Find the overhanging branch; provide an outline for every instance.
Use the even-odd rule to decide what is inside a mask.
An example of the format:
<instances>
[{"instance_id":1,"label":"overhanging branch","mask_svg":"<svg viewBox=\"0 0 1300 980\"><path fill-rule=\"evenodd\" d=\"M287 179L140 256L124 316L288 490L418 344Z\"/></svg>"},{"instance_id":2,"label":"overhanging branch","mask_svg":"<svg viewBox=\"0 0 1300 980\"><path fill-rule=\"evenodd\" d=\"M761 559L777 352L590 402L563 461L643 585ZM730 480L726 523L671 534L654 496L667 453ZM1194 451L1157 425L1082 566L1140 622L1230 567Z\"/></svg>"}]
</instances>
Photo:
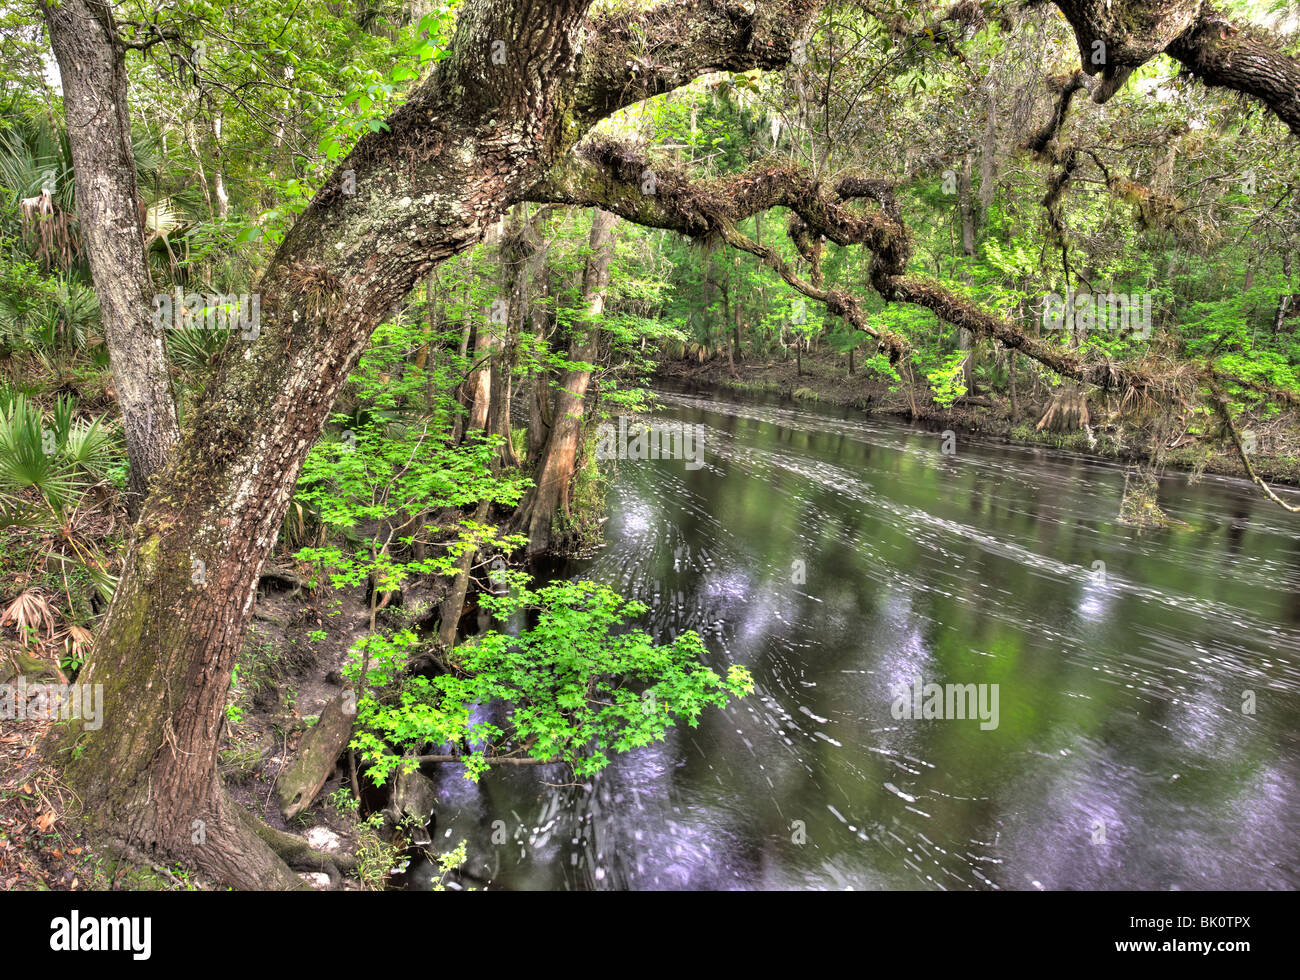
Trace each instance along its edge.
<instances>
[{"instance_id":1,"label":"overhanging branch","mask_svg":"<svg viewBox=\"0 0 1300 980\"><path fill-rule=\"evenodd\" d=\"M822 5L821 0L672 0L633 14L616 13L590 19L575 99L575 117L586 126L628 105L676 89L709 72L783 68L792 60L801 34Z\"/></svg>"},{"instance_id":2,"label":"overhanging branch","mask_svg":"<svg viewBox=\"0 0 1300 980\"><path fill-rule=\"evenodd\" d=\"M906 339L868 321L858 298L842 290L828 290L803 278L771 246L759 245L737 230L741 222L763 211L782 206L798 215L797 235L820 236L842 247L861 245L873 253L870 274L871 287L888 302L908 302L930 310L944 321L1022 353L1064 377L1109 390L1130 391L1153 398L1172 398L1175 393L1169 379L1107 361L1088 361L1077 353L1028 335L1020 326L985 311L933 280L905 274L912 243L889 183L855 175L844 176L831 189L799 168L783 163L761 163L740 174L695 183L673 167L651 161L640 148L604 139L588 140L544 180L524 191L526 200L602 208L640 225L673 230L693 239L720 240L756 256L800 293L826 305L832 312L876 339L894 363L910 351ZM849 206L856 199L874 202L866 208Z\"/></svg>"},{"instance_id":3,"label":"overhanging branch","mask_svg":"<svg viewBox=\"0 0 1300 980\"><path fill-rule=\"evenodd\" d=\"M929 310L943 321L1022 354L1066 379L1184 410L1208 386L1217 392L1219 384L1238 384L1266 397L1294 405L1300 403L1297 394L1229 376L1215 369L1168 368L1151 359L1130 365L1084 357L1080 352L1029 334L1022 326L983 309L934 280L905 273L912 244L890 184L854 174L840 178L831 188L799 168L783 163L759 163L742 173L695 182L670 164L653 163L641 148L598 137L579 146L565 162L523 193L523 198L535 202L601 208L640 225L676 231L696 240L718 240L758 258L798 292L825 305L829 311L875 339L894 364L911 353L905 338L869 321L859 298L848 291L824 288L817 276L807 280L772 246L756 242L738 230L741 222L770 208L783 207L794 213L787 229L799 253L806 256L822 238L844 247L861 245L873 253L869 276L872 288L886 301L910 303ZM1242 453L1248 475L1275 502L1282 503L1254 473ZM860 200L873 202L865 208L851 204Z\"/></svg>"}]
</instances>

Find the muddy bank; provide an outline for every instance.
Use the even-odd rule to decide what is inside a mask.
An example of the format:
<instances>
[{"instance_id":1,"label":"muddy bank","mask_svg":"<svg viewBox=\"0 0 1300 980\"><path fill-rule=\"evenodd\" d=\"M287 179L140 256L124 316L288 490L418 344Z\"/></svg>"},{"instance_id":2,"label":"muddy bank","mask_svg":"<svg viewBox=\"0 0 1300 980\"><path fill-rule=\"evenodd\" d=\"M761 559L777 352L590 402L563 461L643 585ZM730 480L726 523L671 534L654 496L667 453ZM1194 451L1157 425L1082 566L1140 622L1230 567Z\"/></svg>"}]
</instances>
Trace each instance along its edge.
<instances>
[{"instance_id":1,"label":"muddy bank","mask_svg":"<svg viewBox=\"0 0 1300 980\"><path fill-rule=\"evenodd\" d=\"M1151 453L1150 427L1123 417L1096 391L1087 398L1092 421L1089 431L1056 433L1035 430L1047 407L1050 393L1043 387L1020 390L1014 414L1009 396L985 390L946 408L934 402L929 388L892 382L859 369L849 376L847 357L818 352L803 355L801 367L794 359L756 358L738 362L734 375L724 359L671 361L660 364L655 379L668 383L717 388L740 394L772 397L915 420L937 429L948 428L1029 445L1040 445L1122 462L1146 463ZM1261 478L1276 484L1300 486L1300 420L1293 411L1267 417L1245 417L1241 426L1255 432L1258 450L1250 457ZM1163 468L1248 478L1236 454L1208 448L1193 436L1180 439L1164 450L1160 462Z\"/></svg>"}]
</instances>

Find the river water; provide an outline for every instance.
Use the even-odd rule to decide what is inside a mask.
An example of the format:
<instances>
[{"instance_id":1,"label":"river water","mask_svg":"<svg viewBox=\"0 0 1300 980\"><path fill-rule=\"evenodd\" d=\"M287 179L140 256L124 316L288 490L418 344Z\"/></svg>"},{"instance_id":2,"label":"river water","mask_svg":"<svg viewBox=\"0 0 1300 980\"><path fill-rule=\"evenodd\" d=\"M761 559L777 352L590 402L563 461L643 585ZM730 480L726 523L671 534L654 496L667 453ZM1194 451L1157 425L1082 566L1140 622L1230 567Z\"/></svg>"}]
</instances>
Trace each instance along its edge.
<instances>
[{"instance_id":1,"label":"river water","mask_svg":"<svg viewBox=\"0 0 1300 980\"><path fill-rule=\"evenodd\" d=\"M476 786L442 766L435 842L442 848L464 838L486 887L521 889L1195 889L1300 887L1300 520L1265 500L1244 481L1170 474L1161 483L1161 503L1185 528L1141 532L1115 523L1125 478L1121 468L1077 456L956 436L944 454L944 435L877 418L708 393L664 392L653 420L704 426L704 466L693 469L680 460L623 460L609 495L608 547L566 572L607 582L651 607L645 624L660 640L690 628L705 637L714 669L745 663L756 677L756 693L649 747L626 754L585 785L573 787L560 766L492 771ZM920 683L975 685L997 718L905 717L896 685Z\"/></svg>"}]
</instances>

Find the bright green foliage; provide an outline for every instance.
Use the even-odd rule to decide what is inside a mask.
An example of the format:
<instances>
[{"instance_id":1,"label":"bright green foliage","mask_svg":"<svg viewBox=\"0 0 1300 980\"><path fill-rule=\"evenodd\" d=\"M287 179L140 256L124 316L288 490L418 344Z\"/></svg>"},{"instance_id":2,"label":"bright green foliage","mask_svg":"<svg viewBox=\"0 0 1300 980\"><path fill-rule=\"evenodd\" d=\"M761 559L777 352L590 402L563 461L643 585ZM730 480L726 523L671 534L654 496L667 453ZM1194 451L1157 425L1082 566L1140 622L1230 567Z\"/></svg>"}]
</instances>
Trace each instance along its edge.
<instances>
[{"instance_id":1,"label":"bright green foliage","mask_svg":"<svg viewBox=\"0 0 1300 980\"><path fill-rule=\"evenodd\" d=\"M446 891L445 879L447 875L468 861L467 846L467 841L462 839L456 847L437 856L438 869L439 873L432 883L431 890L437 892Z\"/></svg>"},{"instance_id":2,"label":"bright green foliage","mask_svg":"<svg viewBox=\"0 0 1300 980\"><path fill-rule=\"evenodd\" d=\"M705 648L697 635L689 632L662 646L627 624L646 607L625 601L606 587L588 582L556 584L531 592L522 573L505 574L515 590L509 597L485 597L482 603L503 619L526 610L537 613L536 625L519 637L488 632L451 651L451 670L435 677L407 676L408 665L428 645L412 630L373 629L353 646L348 676L360 689L356 740L372 779L382 783L402 760L394 751L417 753L426 745L468 745L462 756L468 777L477 780L495 754L509 751L570 764L578 775L589 775L607 764L609 755L660 740L675 721L697 724L702 710L753 689L747 671L737 666L723 679L699 662ZM357 407L334 422L347 427L316 444L305 463L296 498L334 539L350 537L351 547L341 542L299 549L296 557L320 565L336 588L372 582L376 593L395 590L414 575L453 575L456 561L467 551L511 550L524 540L468 518L427 537L428 557L414 558L403 515L429 514L486 501L515 504L528 483L516 474L492 472L497 441L476 437L454 445L449 435L455 407L447 396L456 367L425 369L410 362L409 350L425 328L400 322L383 326L349 382ZM474 706L501 703L510 715L505 723L471 720Z\"/></svg>"},{"instance_id":3,"label":"bright green foliage","mask_svg":"<svg viewBox=\"0 0 1300 980\"><path fill-rule=\"evenodd\" d=\"M402 761L388 746L397 745L416 753L424 745L466 744L470 750L462 755L467 778L477 780L495 755L512 753L568 763L579 777L591 775L609 763L609 753L625 751L660 740L677 721L696 727L703 709L752 692L754 683L745 667L732 666L724 678L699 662L706 650L697 634L688 631L667 644L656 644L648 634L627 625L647 607L623 599L606 586L584 581L562 583L483 600L500 617L525 609L537 612L537 624L517 637L493 631L471 640L453 652L454 670L440 676L399 678L399 670L418 641L409 631L369 647L372 685L386 679L397 691L387 699L365 697L359 704L358 719L362 731L353 742L369 765L370 776L381 783ZM506 705L507 717L502 722L470 720L474 707L496 702ZM358 671L366 650L353 651L353 672Z\"/></svg>"},{"instance_id":4,"label":"bright green foliage","mask_svg":"<svg viewBox=\"0 0 1300 980\"><path fill-rule=\"evenodd\" d=\"M335 587L359 584L374 573L384 591L396 590L408 574L448 573L464 547L450 547L446 553L422 561L394 559L390 547L401 540L390 519L403 512L408 514L488 500L516 504L526 484L521 479L494 479L487 468L493 443L475 439L455 448L424 425L417 429L404 424L375 422L364 426L345 441L324 441L315 446L304 468L297 499L313 508L326 528L347 532L366 522L380 522L381 533L362 542L363 551L350 556L340 547L309 548L300 550L296 557L329 567ZM468 521L461 522L467 541L481 543L495 539L491 528ZM359 557L368 547L373 553L369 558Z\"/></svg>"},{"instance_id":5,"label":"bright green foliage","mask_svg":"<svg viewBox=\"0 0 1300 980\"><path fill-rule=\"evenodd\" d=\"M406 553L415 535L404 526L411 516L488 501L509 505L516 504L529 483L517 474L494 475L490 464L500 440L474 434L458 445L451 441L451 422L457 408L450 397L449 370L420 368L405 361L423 326L400 323L385 324L350 379L358 408L333 420L342 431L331 432L310 451L299 480L296 499L329 534L350 539L352 547L337 545L303 548L295 556L327 569L336 588L374 580L381 591L393 591L413 574L452 574L455 561L469 548L518 546L524 539L500 537L492 526L459 520L455 538L442 537L427 558L418 561Z\"/></svg>"},{"instance_id":6,"label":"bright green foliage","mask_svg":"<svg viewBox=\"0 0 1300 980\"><path fill-rule=\"evenodd\" d=\"M934 401L947 408L966 393L962 371L966 353L958 352L945 357L940 366L926 374L928 380L934 393Z\"/></svg>"}]
</instances>

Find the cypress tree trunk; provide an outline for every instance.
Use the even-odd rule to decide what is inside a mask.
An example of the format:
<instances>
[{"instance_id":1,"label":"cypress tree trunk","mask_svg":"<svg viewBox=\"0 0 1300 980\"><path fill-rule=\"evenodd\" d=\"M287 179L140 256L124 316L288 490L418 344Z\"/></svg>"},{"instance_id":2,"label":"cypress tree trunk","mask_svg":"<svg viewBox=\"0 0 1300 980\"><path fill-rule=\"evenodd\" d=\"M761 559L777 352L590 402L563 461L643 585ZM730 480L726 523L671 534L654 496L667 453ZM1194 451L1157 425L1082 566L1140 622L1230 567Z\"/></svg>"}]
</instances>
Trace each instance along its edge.
<instances>
[{"instance_id":1,"label":"cypress tree trunk","mask_svg":"<svg viewBox=\"0 0 1300 980\"><path fill-rule=\"evenodd\" d=\"M553 426L535 472L535 485L520 504L512 525L529 536L527 554L537 554L551 548L555 520L558 515L569 516L570 489L582 440L584 403L590 380L589 370L570 370L565 372L557 394ZM569 361L592 364L598 355L600 323L603 312L615 237L616 216L597 208L593 213L589 255L584 270L583 284L584 322L578 326L570 346Z\"/></svg>"}]
</instances>

